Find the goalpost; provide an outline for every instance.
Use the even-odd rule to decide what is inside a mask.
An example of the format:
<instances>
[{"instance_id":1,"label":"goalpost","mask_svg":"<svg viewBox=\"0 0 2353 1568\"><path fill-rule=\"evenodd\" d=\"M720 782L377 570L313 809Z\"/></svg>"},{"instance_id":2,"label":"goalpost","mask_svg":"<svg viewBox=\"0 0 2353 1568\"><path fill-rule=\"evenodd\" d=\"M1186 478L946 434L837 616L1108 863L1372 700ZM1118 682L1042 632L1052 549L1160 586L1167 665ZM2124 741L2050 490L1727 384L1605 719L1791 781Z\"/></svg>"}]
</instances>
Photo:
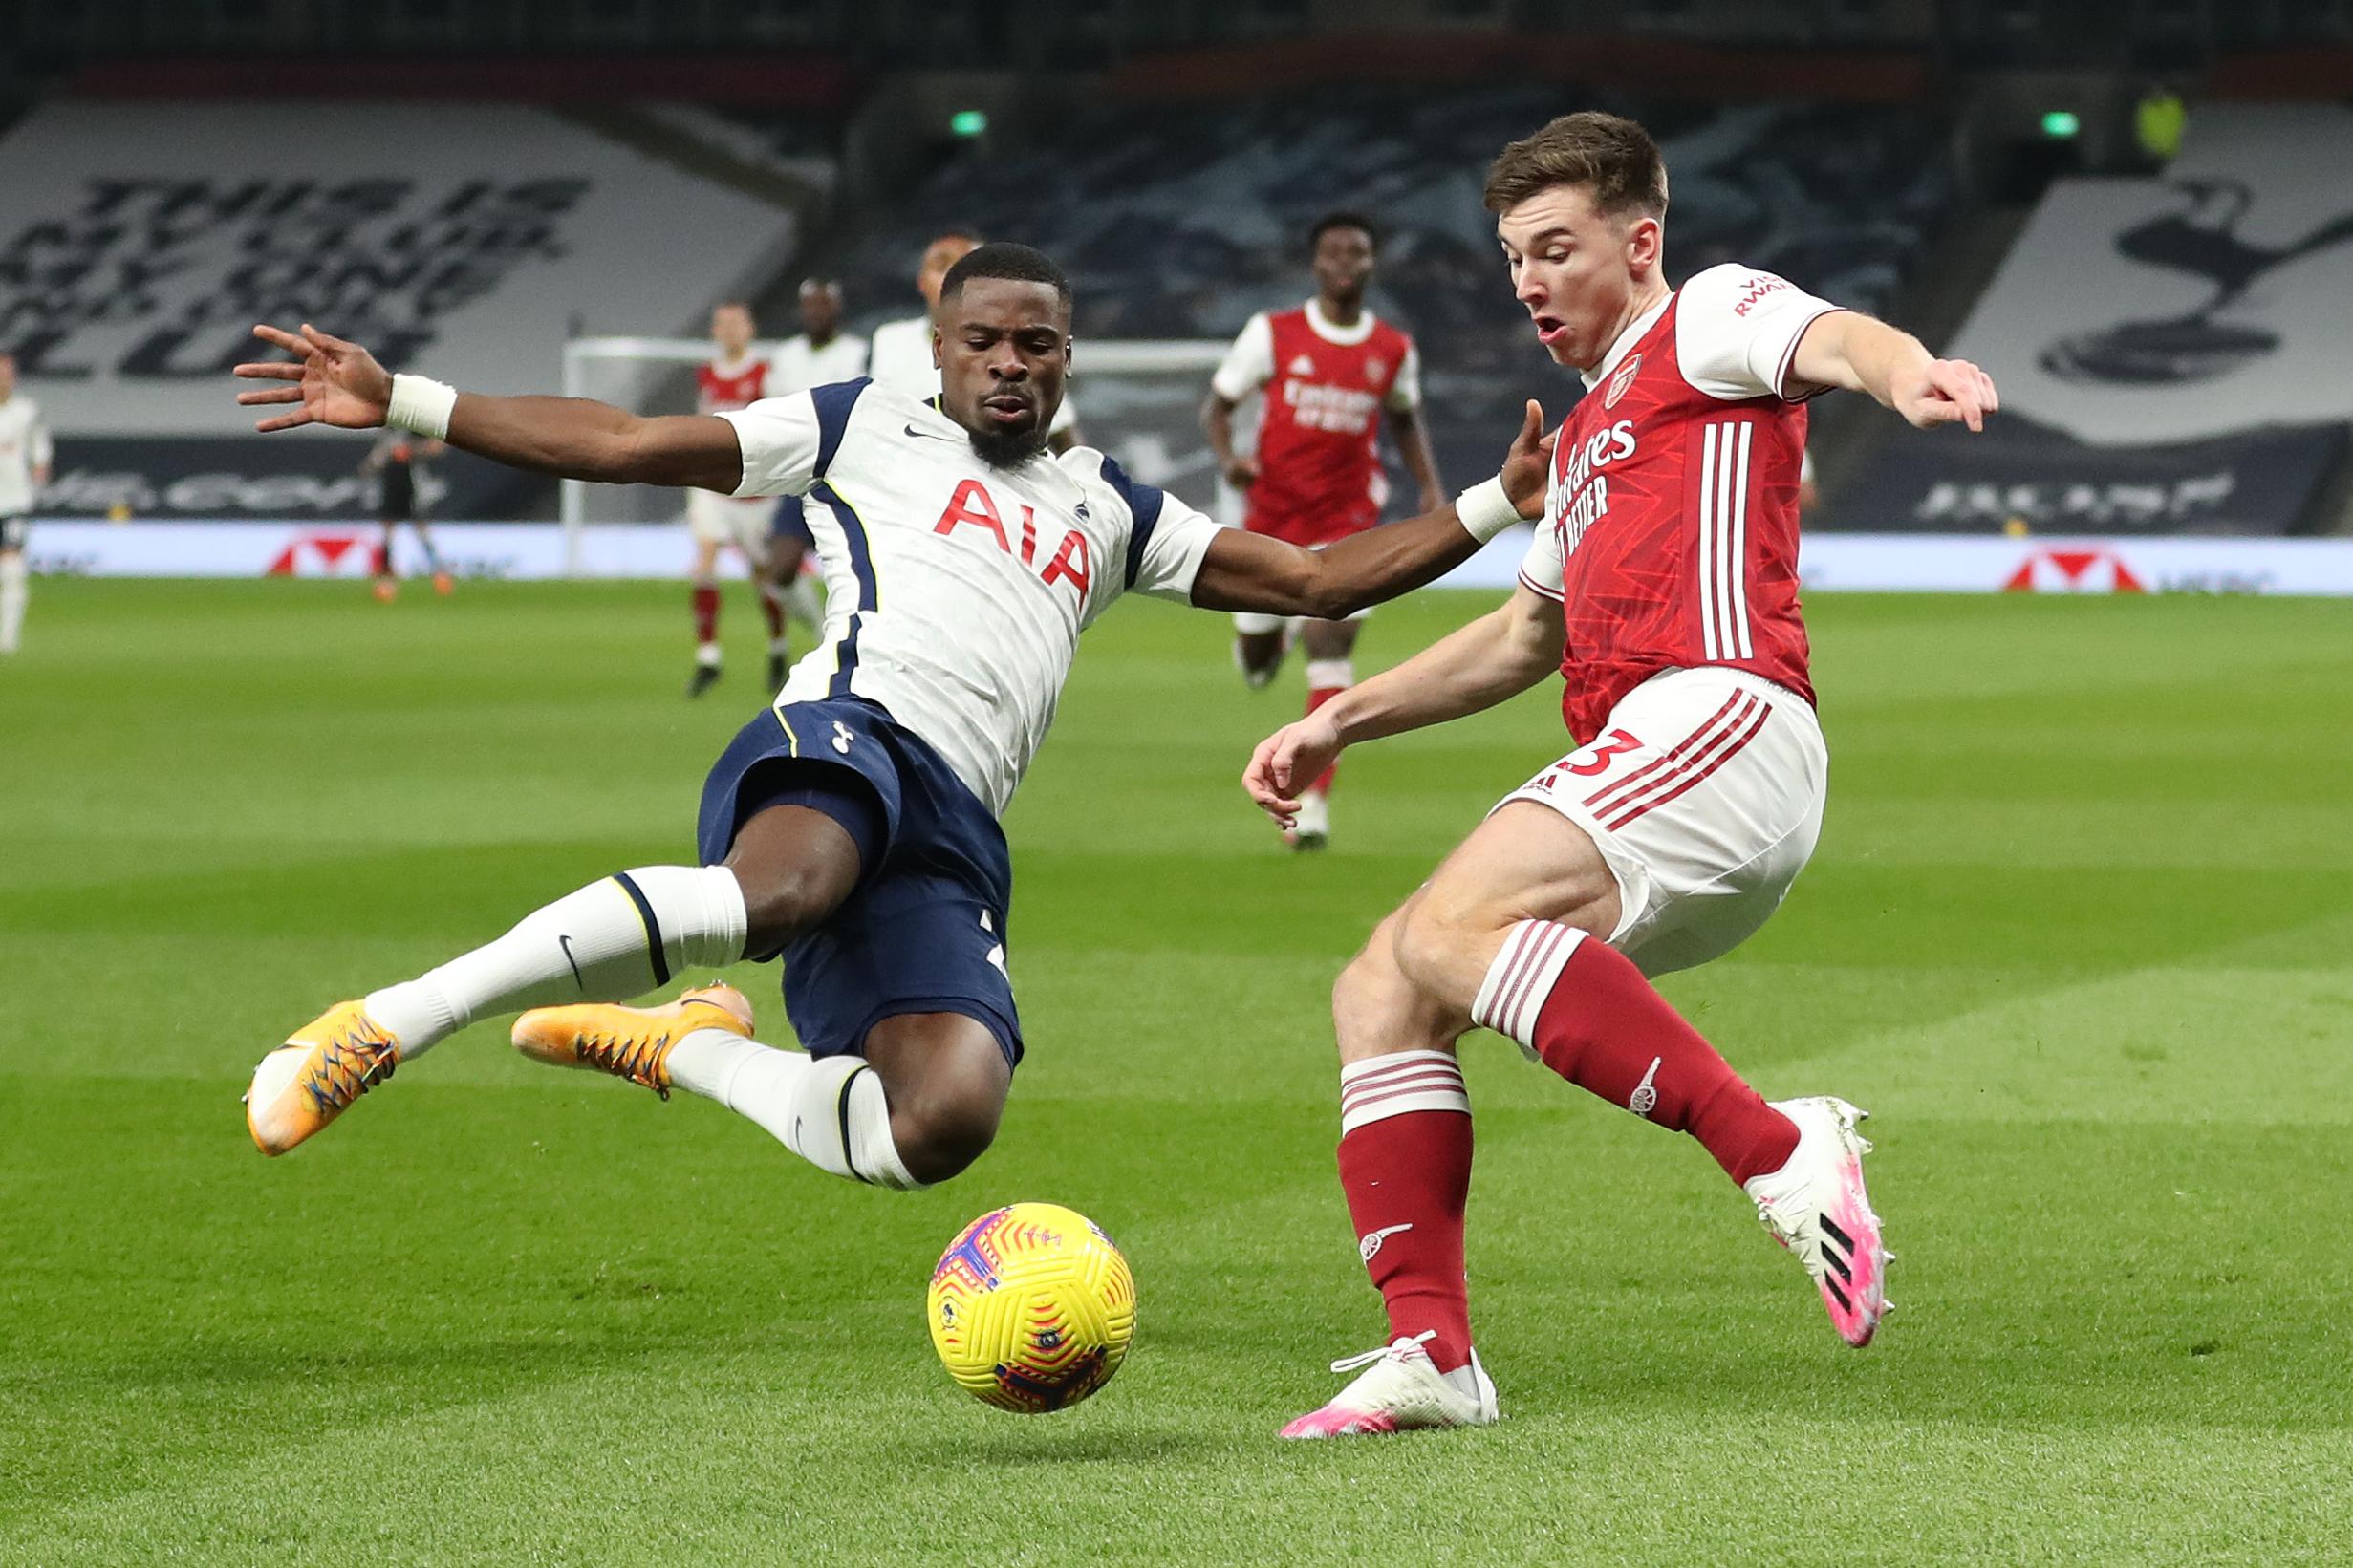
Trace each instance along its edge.
<instances>
[{"instance_id":1,"label":"goalpost","mask_svg":"<svg viewBox=\"0 0 2353 1568\"><path fill-rule=\"evenodd\" d=\"M1204 340L1079 340L1069 388L1085 442L1108 452L1137 481L1162 486L1220 516L1231 505L1198 421L1210 376L1227 350L1223 342ZM571 339L564 346L561 383L564 396L594 398L640 413L685 413L697 406L693 370L712 354L706 339L655 336L600 336ZM567 480L560 485L567 575L584 574L586 530L592 527L651 526L680 521L685 510L680 491L655 486L596 484ZM1246 442L1257 422L1246 409L1236 418L1237 438ZM773 351L766 344L753 348L757 356Z\"/></svg>"}]
</instances>

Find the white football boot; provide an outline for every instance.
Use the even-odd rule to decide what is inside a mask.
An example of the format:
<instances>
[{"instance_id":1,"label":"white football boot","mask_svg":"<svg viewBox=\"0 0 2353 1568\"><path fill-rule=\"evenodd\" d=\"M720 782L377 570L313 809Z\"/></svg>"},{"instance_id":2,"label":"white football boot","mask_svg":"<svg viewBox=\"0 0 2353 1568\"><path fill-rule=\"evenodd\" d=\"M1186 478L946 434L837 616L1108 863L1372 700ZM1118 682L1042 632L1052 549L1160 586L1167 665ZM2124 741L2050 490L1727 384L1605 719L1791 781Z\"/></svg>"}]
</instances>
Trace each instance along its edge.
<instances>
[{"instance_id":1,"label":"white football boot","mask_svg":"<svg viewBox=\"0 0 2353 1568\"><path fill-rule=\"evenodd\" d=\"M1365 1370L1325 1407L1293 1419L1278 1434L1284 1439L1311 1439L1494 1424L1500 1415L1496 1388L1473 1351L1469 1364L1477 1389L1476 1395L1464 1393L1436 1369L1423 1346L1431 1332L1414 1338L1399 1338L1386 1347L1332 1362L1331 1371Z\"/></svg>"},{"instance_id":2,"label":"white football boot","mask_svg":"<svg viewBox=\"0 0 2353 1568\"><path fill-rule=\"evenodd\" d=\"M1855 1128L1869 1114L1836 1097L1811 1097L1770 1103L1799 1128L1799 1144L1781 1170L1753 1178L1744 1186L1768 1232L1796 1255L1817 1285L1837 1333L1856 1348L1868 1344L1881 1319L1894 1307L1884 1294L1886 1265L1894 1257L1884 1246L1880 1220L1870 1206L1862 1172L1862 1157L1873 1147Z\"/></svg>"}]
</instances>

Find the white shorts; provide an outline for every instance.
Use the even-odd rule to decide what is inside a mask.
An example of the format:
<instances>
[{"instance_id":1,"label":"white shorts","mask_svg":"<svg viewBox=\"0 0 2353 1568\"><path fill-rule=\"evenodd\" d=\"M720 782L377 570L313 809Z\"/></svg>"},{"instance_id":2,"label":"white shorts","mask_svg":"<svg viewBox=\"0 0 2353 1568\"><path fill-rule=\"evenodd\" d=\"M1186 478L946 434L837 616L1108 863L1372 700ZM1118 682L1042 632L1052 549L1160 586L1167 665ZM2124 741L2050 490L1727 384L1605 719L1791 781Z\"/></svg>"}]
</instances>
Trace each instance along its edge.
<instances>
[{"instance_id":1,"label":"white shorts","mask_svg":"<svg viewBox=\"0 0 2353 1568\"><path fill-rule=\"evenodd\" d=\"M1827 750L1813 707L1794 693L1745 672L1716 666L1666 671L1621 698L1596 741L1562 759L1498 805L1523 800L1544 804L1580 827L1594 842L1618 883L1623 913L1608 941L1651 976L1696 966L1728 953L1762 926L1782 901L1819 841L1826 786Z\"/></svg>"},{"instance_id":2,"label":"white shorts","mask_svg":"<svg viewBox=\"0 0 2353 1568\"><path fill-rule=\"evenodd\" d=\"M1310 617L1252 612L1236 612L1233 616L1235 631L1239 635L1263 635L1284 632L1294 641ZM1370 618L1371 609L1367 607L1344 618L1349 623L1360 623Z\"/></svg>"},{"instance_id":3,"label":"white shorts","mask_svg":"<svg viewBox=\"0 0 2353 1568\"><path fill-rule=\"evenodd\" d=\"M770 534L777 503L773 498L736 499L702 490L689 489L687 497L686 516L693 537L700 542L736 546L751 563L764 563L767 559Z\"/></svg>"}]
</instances>

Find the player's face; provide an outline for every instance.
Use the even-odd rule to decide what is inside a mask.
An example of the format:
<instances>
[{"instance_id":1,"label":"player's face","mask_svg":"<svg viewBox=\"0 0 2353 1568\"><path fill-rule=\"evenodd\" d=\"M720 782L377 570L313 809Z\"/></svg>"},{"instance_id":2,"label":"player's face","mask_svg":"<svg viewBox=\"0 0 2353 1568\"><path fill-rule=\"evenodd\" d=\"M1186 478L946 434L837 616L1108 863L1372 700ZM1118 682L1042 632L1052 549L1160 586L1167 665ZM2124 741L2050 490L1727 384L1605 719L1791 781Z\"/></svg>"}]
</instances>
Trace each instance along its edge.
<instances>
[{"instance_id":1,"label":"player's face","mask_svg":"<svg viewBox=\"0 0 2353 1568\"><path fill-rule=\"evenodd\" d=\"M1588 370L1607 356L1639 285L1657 268L1661 232L1658 221L1644 214L1611 220L1597 210L1586 187L1562 185L1541 191L1500 216L1498 230L1516 294L1536 326L1539 339L1556 363Z\"/></svg>"},{"instance_id":2,"label":"player's face","mask_svg":"<svg viewBox=\"0 0 2353 1568\"><path fill-rule=\"evenodd\" d=\"M1045 283L975 277L940 307L936 331L944 412L969 432L974 450L991 464L1006 467L1044 450L1048 427L1060 405L1070 360L1069 317L1057 290Z\"/></svg>"},{"instance_id":3,"label":"player's face","mask_svg":"<svg viewBox=\"0 0 2353 1568\"><path fill-rule=\"evenodd\" d=\"M838 332L843 309L840 293L836 289L804 290L799 296L799 311L804 331L812 341L822 342L830 339Z\"/></svg>"},{"instance_id":4,"label":"player's face","mask_svg":"<svg viewBox=\"0 0 2353 1568\"><path fill-rule=\"evenodd\" d=\"M975 242L962 236L945 236L934 241L923 253L917 279L917 287L927 307L936 310L939 304L944 277L956 263L977 247Z\"/></svg>"},{"instance_id":5,"label":"player's face","mask_svg":"<svg viewBox=\"0 0 2353 1568\"><path fill-rule=\"evenodd\" d=\"M724 355L731 358L741 355L751 344L755 333L750 312L741 306L721 306L714 311L711 320L711 339Z\"/></svg>"},{"instance_id":6,"label":"player's face","mask_svg":"<svg viewBox=\"0 0 2353 1568\"><path fill-rule=\"evenodd\" d=\"M1371 236L1359 228L1345 226L1328 229L1317 239L1310 266L1320 292L1334 299L1359 299L1371 281L1374 266L1374 247Z\"/></svg>"}]
</instances>

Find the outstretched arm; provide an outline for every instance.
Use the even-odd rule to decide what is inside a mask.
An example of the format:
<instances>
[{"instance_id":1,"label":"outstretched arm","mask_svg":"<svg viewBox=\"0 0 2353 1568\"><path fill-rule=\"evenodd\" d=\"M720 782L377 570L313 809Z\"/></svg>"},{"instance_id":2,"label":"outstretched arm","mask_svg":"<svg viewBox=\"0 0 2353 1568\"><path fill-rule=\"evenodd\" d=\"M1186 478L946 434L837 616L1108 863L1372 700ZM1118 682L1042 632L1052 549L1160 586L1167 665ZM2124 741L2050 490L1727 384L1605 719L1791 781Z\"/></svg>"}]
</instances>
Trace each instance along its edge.
<instances>
[{"instance_id":1,"label":"outstretched arm","mask_svg":"<svg viewBox=\"0 0 2353 1568\"><path fill-rule=\"evenodd\" d=\"M1793 382L1864 392L1920 429L1959 421L1975 433L1982 430L1985 417L1998 409L1998 394L1990 376L1972 362L1934 358L1915 336L1857 311L1832 311L1816 317L1802 334L1791 361L1790 376Z\"/></svg>"},{"instance_id":2,"label":"outstretched arm","mask_svg":"<svg viewBox=\"0 0 2353 1568\"><path fill-rule=\"evenodd\" d=\"M240 405L294 405L258 421L255 429L268 433L313 423L366 430L390 423L515 467L590 481L691 486L731 494L743 481L743 459L734 427L717 417L643 417L594 400L543 397L504 397L457 393L418 376L393 377L363 348L304 325L298 333L256 325L254 335L294 355L291 361L252 362L234 367L237 377L291 384L238 394Z\"/></svg>"},{"instance_id":3,"label":"outstretched arm","mask_svg":"<svg viewBox=\"0 0 2353 1568\"><path fill-rule=\"evenodd\" d=\"M1475 488L1457 501L1415 518L1365 530L1321 549L1310 550L1239 529L1222 529L1209 546L1193 587L1192 603L1201 608L1338 619L1430 582L1463 561L1515 519L1534 517L1540 511L1554 436L1543 433L1542 408L1530 400L1524 422L1497 479Z\"/></svg>"},{"instance_id":4,"label":"outstretched arm","mask_svg":"<svg viewBox=\"0 0 2353 1568\"><path fill-rule=\"evenodd\" d=\"M1260 743L1244 771L1242 784L1255 802L1287 828L1298 807L1295 790L1323 772L1347 744L1435 724L1486 709L1536 684L1560 665L1565 634L1562 606L1522 585L1500 608L1463 627L1409 660L1353 687Z\"/></svg>"}]
</instances>

